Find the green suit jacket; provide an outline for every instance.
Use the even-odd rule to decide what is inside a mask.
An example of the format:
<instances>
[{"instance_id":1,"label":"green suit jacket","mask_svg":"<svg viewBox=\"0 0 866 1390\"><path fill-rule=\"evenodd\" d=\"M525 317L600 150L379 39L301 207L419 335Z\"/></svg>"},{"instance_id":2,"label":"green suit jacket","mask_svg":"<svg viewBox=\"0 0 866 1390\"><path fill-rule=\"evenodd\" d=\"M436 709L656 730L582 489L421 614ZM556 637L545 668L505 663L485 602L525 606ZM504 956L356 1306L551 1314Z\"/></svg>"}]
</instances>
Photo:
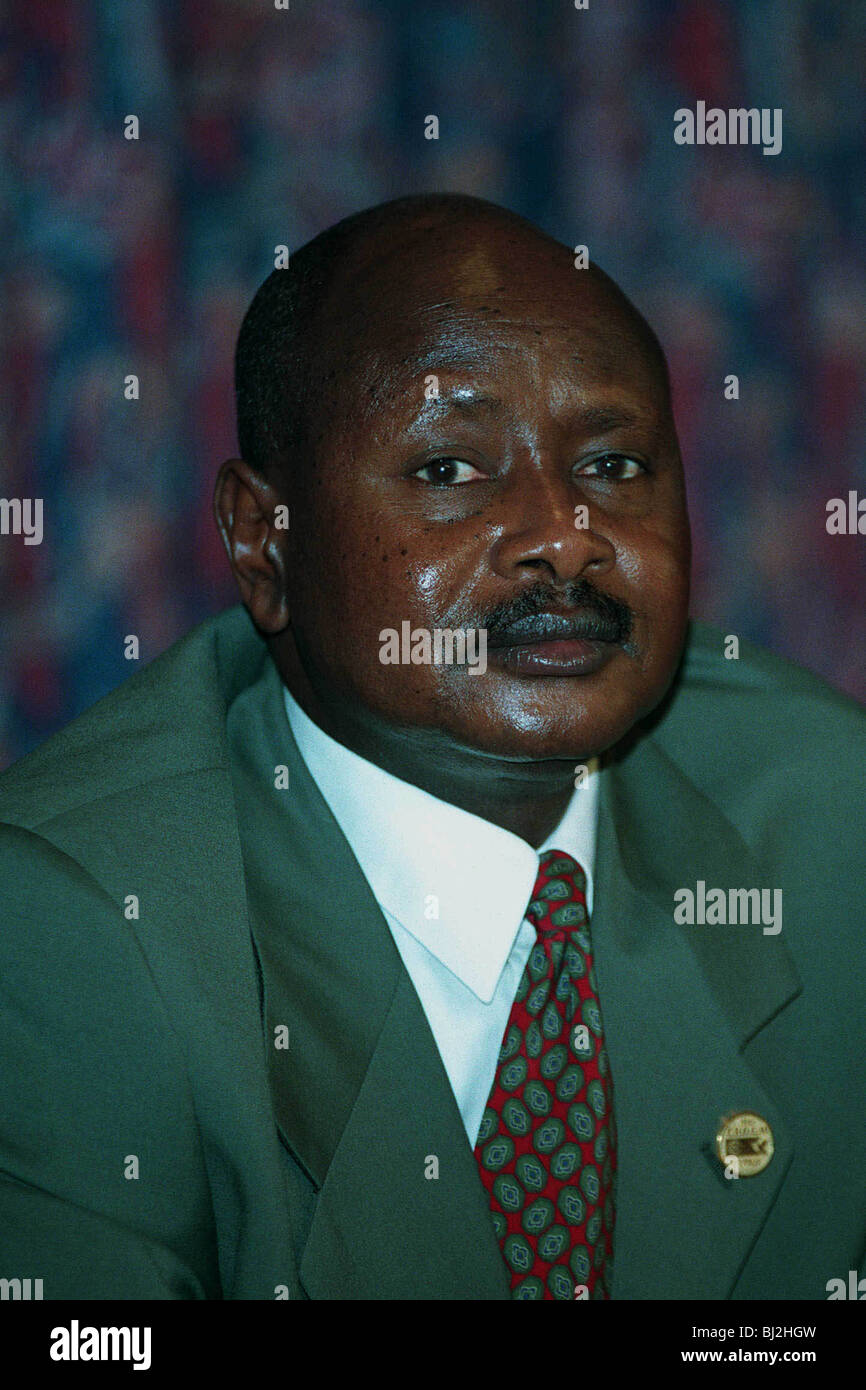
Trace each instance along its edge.
<instances>
[{"instance_id":1,"label":"green suit jacket","mask_svg":"<svg viewBox=\"0 0 866 1390\"><path fill-rule=\"evenodd\" d=\"M207 622L0 777L0 1278L42 1278L45 1298L241 1299L507 1299L510 1287L473 1154L426 1018L369 886L290 737L276 668L240 606ZM661 712L602 768L592 933L619 1127L614 1299L826 1299L828 1281L863 1271L866 1213L864 858L860 815L866 768L864 712L808 673L742 643L739 660L724 660L722 634L694 624L679 678ZM783 889L783 929L774 936L757 925L677 925L674 894L701 881L709 887ZM721 1115L753 1109L771 1125L776 1153L762 1174L726 1181L711 1149ZM289 766L289 790L275 788L275 764ZM281 1024L289 1047L273 1045Z\"/></svg>"}]
</instances>

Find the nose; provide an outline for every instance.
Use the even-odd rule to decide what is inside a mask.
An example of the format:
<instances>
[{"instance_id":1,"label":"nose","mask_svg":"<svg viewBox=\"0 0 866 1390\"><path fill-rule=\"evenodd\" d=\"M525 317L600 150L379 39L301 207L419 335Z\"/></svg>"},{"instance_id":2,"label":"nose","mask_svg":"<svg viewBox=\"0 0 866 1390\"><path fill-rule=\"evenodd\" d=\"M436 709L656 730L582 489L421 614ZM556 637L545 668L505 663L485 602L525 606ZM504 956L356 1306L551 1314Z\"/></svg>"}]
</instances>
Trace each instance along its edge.
<instances>
[{"instance_id":1,"label":"nose","mask_svg":"<svg viewBox=\"0 0 866 1390\"><path fill-rule=\"evenodd\" d=\"M603 518L570 479L539 470L532 471L510 490L504 502L507 512L491 552L491 562L496 573L511 580L525 572L550 582L566 584L584 576L590 578L603 575L616 565L616 549L611 540L597 528Z\"/></svg>"}]
</instances>

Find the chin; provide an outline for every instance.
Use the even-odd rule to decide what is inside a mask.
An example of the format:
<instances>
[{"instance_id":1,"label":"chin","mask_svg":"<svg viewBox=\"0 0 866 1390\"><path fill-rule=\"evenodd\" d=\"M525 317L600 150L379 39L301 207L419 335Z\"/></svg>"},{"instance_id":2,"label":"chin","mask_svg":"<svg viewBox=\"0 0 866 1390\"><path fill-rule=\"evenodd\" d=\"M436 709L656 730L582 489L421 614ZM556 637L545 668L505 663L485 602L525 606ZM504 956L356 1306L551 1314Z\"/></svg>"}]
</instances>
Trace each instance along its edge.
<instances>
[{"instance_id":1,"label":"chin","mask_svg":"<svg viewBox=\"0 0 866 1390\"><path fill-rule=\"evenodd\" d=\"M483 700L460 703L442 711L442 728L446 728L468 747L507 759L584 761L610 750L658 705L669 687L673 671L657 674L653 680L647 672L631 672L631 680L618 671L616 679L580 678L511 683L507 690L487 691Z\"/></svg>"},{"instance_id":2,"label":"chin","mask_svg":"<svg viewBox=\"0 0 866 1390\"><path fill-rule=\"evenodd\" d=\"M608 707L602 711L586 711L567 717L546 717L540 710L515 712L513 720L499 715L482 720L474 719L470 725L455 729L452 720L451 729L460 741L469 747L496 757L521 761L585 761L606 751L626 735L638 719L640 713L634 708L616 711Z\"/></svg>"}]
</instances>

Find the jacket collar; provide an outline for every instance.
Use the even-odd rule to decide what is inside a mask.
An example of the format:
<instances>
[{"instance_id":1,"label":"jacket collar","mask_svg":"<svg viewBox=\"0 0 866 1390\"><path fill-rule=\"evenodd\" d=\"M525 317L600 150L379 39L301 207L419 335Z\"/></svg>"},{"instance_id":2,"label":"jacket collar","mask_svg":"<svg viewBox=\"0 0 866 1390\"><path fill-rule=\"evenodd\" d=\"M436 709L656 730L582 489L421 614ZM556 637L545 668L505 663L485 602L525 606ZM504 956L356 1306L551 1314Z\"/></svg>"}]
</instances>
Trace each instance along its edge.
<instances>
[{"instance_id":1,"label":"jacket collar","mask_svg":"<svg viewBox=\"0 0 866 1390\"><path fill-rule=\"evenodd\" d=\"M621 761L609 764L603 784L601 819L606 828L609 869L615 865L617 883L627 882L632 892L651 903L688 945L727 1020L738 1046L744 1047L761 1028L801 990L801 983L781 934L765 934L761 924L728 926L697 924L676 926L673 922L675 893L683 887L695 891L699 880L712 889L771 887L764 869L728 819L678 768L651 736L639 741ZM626 916L611 926L627 951L637 949L647 940L646 922Z\"/></svg>"},{"instance_id":2,"label":"jacket collar","mask_svg":"<svg viewBox=\"0 0 866 1390\"><path fill-rule=\"evenodd\" d=\"M674 921L674 892L702 881L718 888L768 886L765 873L728 819L684 776L651 735L603 772L598 854L597 900L592 929L598 982L613 1082L618 1129L614 1298L715 1299L731 1297L751 1248L779 1192L793 1156L790 1132L770 1088L745 1059L748 1046L801 991L801 982L781 936L764 935L761 926L678 926ZM714 1137L724 1114L753 1110L770 1123L776 1152L767 1168L755 1177L726 1180L714 1155Z\"/></svg>"}]
</instances>

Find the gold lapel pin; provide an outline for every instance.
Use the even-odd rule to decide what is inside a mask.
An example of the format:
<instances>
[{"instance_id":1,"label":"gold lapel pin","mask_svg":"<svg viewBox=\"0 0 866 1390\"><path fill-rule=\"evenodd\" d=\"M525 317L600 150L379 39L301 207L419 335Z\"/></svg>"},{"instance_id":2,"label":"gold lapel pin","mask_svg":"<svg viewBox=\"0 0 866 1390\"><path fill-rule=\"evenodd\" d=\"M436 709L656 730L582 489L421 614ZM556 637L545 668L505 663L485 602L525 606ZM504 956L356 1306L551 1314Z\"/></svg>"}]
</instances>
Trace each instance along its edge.
<instances>
[{"instance_id":1,"label":"gold lapel pin","mask_svg":"<svg viewBox=\"0 0 866 1390\"><path fill-rule=\"evenodd\" d=\"M727 1115L720 1120L716 1140L716 1153L725 1170L726 1177L736 1178L754 1176L764 1171L773 1157L774 1145L771 1127L765 1119L750 1110Z\"/></svg>"}]
</instances>

